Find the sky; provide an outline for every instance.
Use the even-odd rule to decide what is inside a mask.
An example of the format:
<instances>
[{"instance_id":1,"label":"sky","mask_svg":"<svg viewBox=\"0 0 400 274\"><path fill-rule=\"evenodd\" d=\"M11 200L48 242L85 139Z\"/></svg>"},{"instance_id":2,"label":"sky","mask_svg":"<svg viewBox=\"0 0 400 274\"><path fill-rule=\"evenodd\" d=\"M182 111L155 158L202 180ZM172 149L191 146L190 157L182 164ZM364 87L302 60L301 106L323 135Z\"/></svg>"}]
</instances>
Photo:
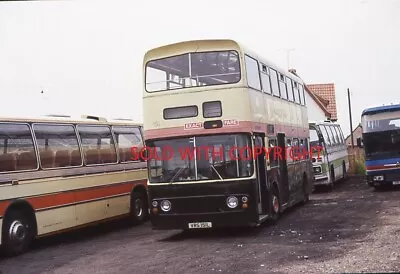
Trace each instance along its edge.
<instances>
[{"instance_id":1,"label":"sky","mask_svg":"<svg viewBox=\"0 0 400 274\"><path fill-rule=\"evenodd\" d=\"M187 1L169 0L147 0L143 1L50 1L0 2L0 95L1 101L0 116L59 114L75 115L88 114L111 118L131 118L142 122L142 67L144 53L151 48L184 40L226 38L237 40L267 60L287 69L287 49L295 49L290 52L289 64L307 84L335 83L338 120L346 136L350 133L347 88L351 90L353 128L359 123L362 110L367 107L400 102L400 89L397 81L400 64L400 15L400 0L279 0L247 0L243 2L220 0Z\"/></svg>"}]
</instances>

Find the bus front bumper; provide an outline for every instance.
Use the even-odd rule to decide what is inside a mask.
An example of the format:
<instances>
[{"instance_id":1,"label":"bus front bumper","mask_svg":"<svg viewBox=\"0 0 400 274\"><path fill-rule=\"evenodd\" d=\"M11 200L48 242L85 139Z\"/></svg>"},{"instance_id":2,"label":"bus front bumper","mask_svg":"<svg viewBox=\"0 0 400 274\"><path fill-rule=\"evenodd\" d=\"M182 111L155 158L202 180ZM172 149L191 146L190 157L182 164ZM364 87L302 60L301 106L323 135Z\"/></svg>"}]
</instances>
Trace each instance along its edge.
<instances>
[{"instance_id":1,"label":"bus front bumper","mask_svg":"<svg viewBox=\"0 0 400 274\"><path fill-rule=\"evenodd\" d=\"M389 172L391 173L381 174L377 174L367 175L367 182L369 186L393 186L400 185L400 172Z\"/></svg>"},{"instance_id":2,"label":"bus front bumper","mask_svg":"<svg viewBox=\"0 0 400 274\"><path fill-rule=\"evenodd\" d=\"M314 178L314 186L324 185L328 185L329 183L328 176L323 174L319 175L315 175Z\"/></svg>"}]
</instances>

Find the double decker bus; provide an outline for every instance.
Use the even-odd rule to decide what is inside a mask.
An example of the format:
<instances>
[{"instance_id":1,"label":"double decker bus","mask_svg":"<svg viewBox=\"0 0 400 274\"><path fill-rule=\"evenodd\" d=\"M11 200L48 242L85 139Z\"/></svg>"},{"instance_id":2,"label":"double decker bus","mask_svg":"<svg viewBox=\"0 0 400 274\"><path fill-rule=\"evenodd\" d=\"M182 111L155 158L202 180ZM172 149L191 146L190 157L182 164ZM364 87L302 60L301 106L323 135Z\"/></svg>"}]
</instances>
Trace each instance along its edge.
<instances>
[{"instance_id":1,"label":"double decker bus","mask_svg":"<svg viewBox=\"0 0 400 274\"><path fill-rule=\"evenodd\" d=\"M368 185L377 189L383 186L394 185L400 185L400 104L394 105L382 106L365 109L362 113L361 117L362 127L362 140L365 153L365 158L366 174ZM357 138L357 145L361 148L361 138Z\"/></svg>"},{"instance_id":2,"label":"double decker bus","mask_svg":"<svg viewBox=\"0 0 400 274\"><path fill-rule=\"evenodd\" d=\"M314 176L314 187L319 186L326 185L332 190L335 182L345 179L349 168L349 161L347 147L343 133L339 124L328 121L322 122L309 122L310 130L310 147L319 147L320 149L316 151L313 151L312 159Z\"/></svg>"},{"instance_id":3,"label":"double decker bus","mask_svg":"<svg viewBox=\"0 0 400 274\"><path fill-rule=\"evenodd\" d=\"M251 52L232 40L199 40L180 42L149 50L144 57L144 87L143 96L145 140L147 152L149 179L148 184L151 222L154 229L191 229L230 226L256 226L267 219L276 221L282 211L297 203L308 200L312 187L312 164L309 157L280 157L279 153L293 147L297 152L309 147L309 132L303 80ZM193 150L193 155L186 155Z\"/></svg>"},{"instance_id":4,"label":"double decker bus","mask_svg":"<svg viewBox=\"0 0 400 274\"><path fill-rule=\"evenodd\" d=\"M36 118L0 118L0 241L3 252L7 255L16 255L26 251L33 239L98 222L123 217L130 217L132 223L138 224L144 221L148 215L147 184L147 170L145 162L131 160L131 146L144 146L143 139L142 125L128 120L107 120L99 117L87 116L77 118L52 116Z\"/></svg>"}]
</instances>

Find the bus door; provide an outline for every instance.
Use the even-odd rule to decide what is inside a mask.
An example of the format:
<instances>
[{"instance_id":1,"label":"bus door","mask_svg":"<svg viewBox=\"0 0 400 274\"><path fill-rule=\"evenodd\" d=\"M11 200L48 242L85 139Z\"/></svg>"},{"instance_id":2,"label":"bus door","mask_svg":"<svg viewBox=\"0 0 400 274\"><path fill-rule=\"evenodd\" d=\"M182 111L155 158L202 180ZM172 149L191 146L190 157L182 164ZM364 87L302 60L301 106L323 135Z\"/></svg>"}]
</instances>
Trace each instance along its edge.
<instances>
[{"instance_id":1,"label":"bus door","mask_svg":"<svg viewBox=\"0 0 400 274\"><path fill-rule=\"evenodd\" d=\"M264 138L261 136L255 136L254 146L257 148L257 152L262 152L255 158L256 166L255 164L257 179L258 207L258 213L261 214L265 213L268 207L267 184L267 177L265 161L265 152L263 148L265 147L264 142Z\"/></svg>"},{"instance_id":2,"label":"bus door","mask_svg":"<svg viewBox=\"0 0 400 274\"><path fill-rule=\"evenodd\" d=\"M280 199L282 204L283 205L287 204L289 200L289 190L288 173L288 169L287 164L286 157L284 153L286 148L285 145L286 144L285 139L285 134L283 133L278 133L277 136L277 144L281 153L282 157L278 157L278 161L279 169L280 180L279 185L280 185L279 190Z\"/></svg>"}]
</instances>

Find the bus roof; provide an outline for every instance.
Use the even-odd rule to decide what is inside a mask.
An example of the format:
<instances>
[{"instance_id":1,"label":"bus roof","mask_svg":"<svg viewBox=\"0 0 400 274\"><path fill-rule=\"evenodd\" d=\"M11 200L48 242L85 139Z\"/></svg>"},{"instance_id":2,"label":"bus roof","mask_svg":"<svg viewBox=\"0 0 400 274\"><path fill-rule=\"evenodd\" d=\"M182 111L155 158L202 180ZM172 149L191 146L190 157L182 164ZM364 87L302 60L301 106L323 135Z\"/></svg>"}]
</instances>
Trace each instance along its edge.
<instances>
[{"instance_id":1,"label":"bus roof","mask_svg":"<svg viewBox=\"0 0 400 274\"><path fill-rule=\"evenodd\" d=\"M189 40L168 44L148 50L144 56L144 61L143 66L145 66L148 61L155 59L163 58L176 55L176 51L180 51L184 52L186 47L187 49L195 48L195 51L208 51L214 49L218 44L218 48L224 49L237 50L241 52L249 55L264 64L293 79L302 84L303 84L303 80L294 74L281 68L274 63L269 60L265 58L260 57L260 55L252 51L248 47L241 43L235 40L229 39L206 39L202 40Z\"/></svg>"},{"instance_id":2,"label":"bus roof","mask_svg":"<svg viewBox=\"0 0 400 274\"><path fill-rule=\"evenodd\" d=\"M104 118L96 116L88 115L83 115L80 117L76 117L64 115L46 115L44 116L33 116L27 117L15 116L3 117L5 116L0 117L0 122L39 122L48 123L52 122L63 123L71 123L78 124L76 123L85 124L102 124L123 125L127 125L142 126L142 124L129 119L110 119L108 120Z\"/></svg>"},{"instance_id":3,"label":"bus roof","mask_svg":"<svg viewBox=\"0 0 400 274\"><path fill-rule=\"evenodd\" d=\"M389 112L396 111L400 110L400 104L394 104L396 105L391 105L375 107L365 109L362 113L361 116L375 114L385 112Z\"/></svg>"}]
</instances>

